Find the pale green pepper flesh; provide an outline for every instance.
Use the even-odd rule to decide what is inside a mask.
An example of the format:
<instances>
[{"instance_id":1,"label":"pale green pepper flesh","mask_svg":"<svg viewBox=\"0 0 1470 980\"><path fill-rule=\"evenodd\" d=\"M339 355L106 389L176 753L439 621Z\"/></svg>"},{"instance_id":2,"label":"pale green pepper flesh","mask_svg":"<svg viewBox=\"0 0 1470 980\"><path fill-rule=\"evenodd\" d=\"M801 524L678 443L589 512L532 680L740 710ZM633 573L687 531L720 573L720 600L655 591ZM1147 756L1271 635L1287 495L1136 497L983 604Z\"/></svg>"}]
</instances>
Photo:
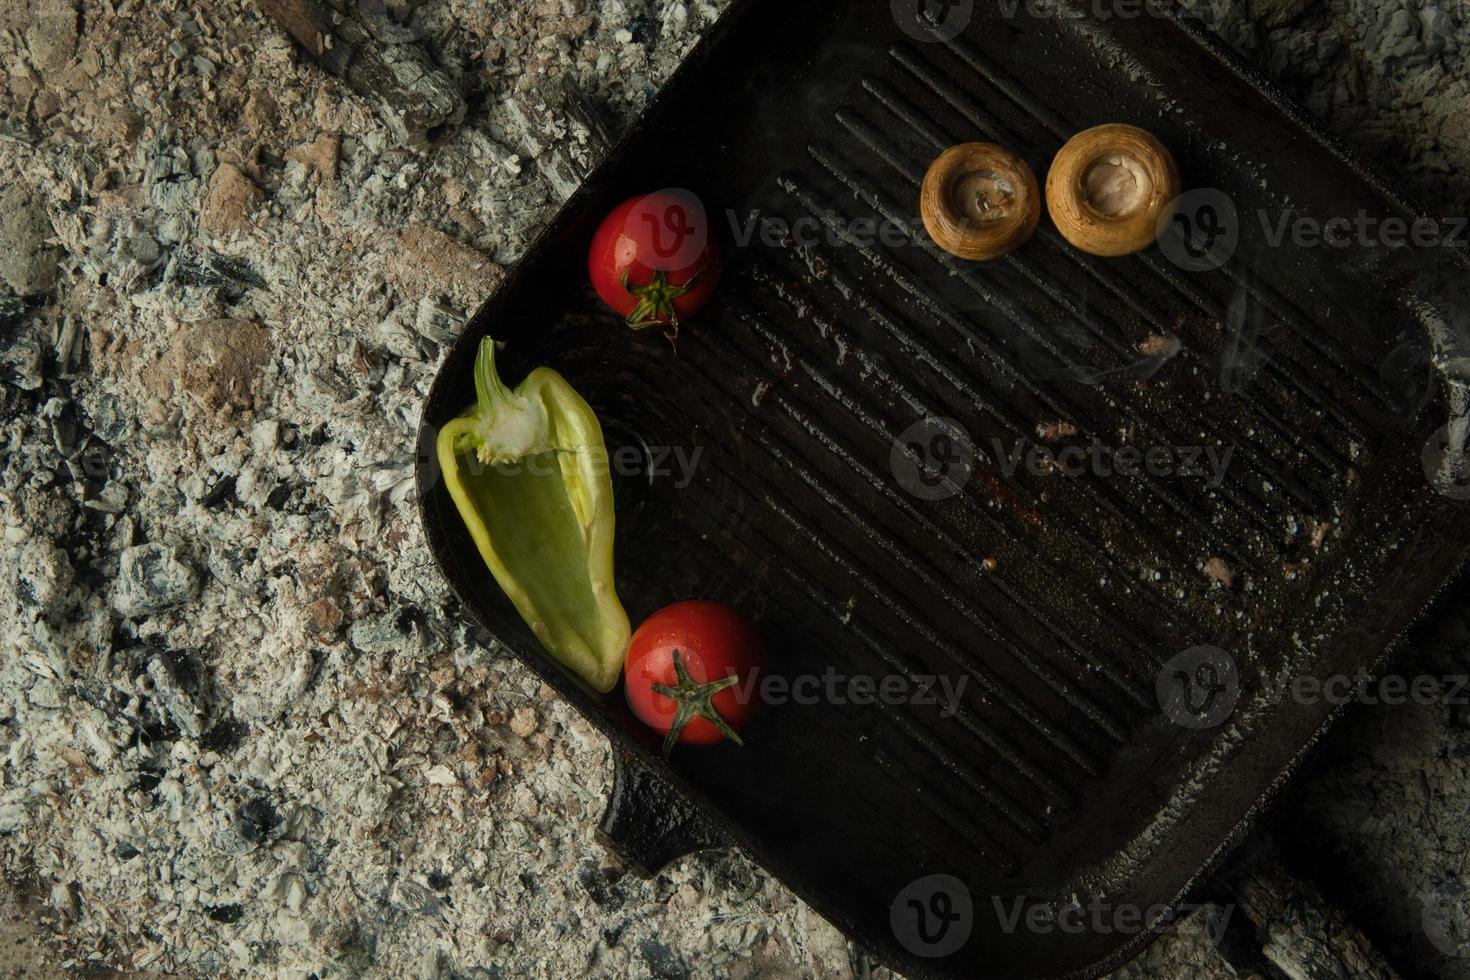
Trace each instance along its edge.
<instances>
[{"instance_id":1,"label":"pale green pepper flesh","mask_svg":"<svg viewBox=\"0 0 1470 980\"><path fill-rule=\"evenodd\" d=\"M478 405L440 431L436 450L446 485L486 566L547 651L598 691L607 692L616 685L630 634L629 622L615 591L613 575L613 495L606 450L598 420L589 406L559 374L547 368L536 368L513 392L503 386L494 372L494 342L486 337L476 362Z\"/></svg>"}]
</instances>

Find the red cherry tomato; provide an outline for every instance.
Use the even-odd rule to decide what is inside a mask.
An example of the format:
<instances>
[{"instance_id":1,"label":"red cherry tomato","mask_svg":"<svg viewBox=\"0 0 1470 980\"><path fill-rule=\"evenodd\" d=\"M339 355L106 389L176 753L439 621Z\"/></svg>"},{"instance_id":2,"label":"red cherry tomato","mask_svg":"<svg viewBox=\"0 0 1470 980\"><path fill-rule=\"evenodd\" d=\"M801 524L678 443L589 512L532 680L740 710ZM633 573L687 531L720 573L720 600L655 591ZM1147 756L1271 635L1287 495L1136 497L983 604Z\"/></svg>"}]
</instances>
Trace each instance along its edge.
<instances>
[{"instance_id":1,"label":"red cherry tomato","mask_svg":"<svg viewBox=\"0 0 1470 980\"><path fill-rule=\"evenodd\" d=\"M661 325L676 333L681 319L689 317L705 306L716 288L720 273L720 251L699 198L686 190L670 189L632 197L618 206L603 221L594 235L588 258L589 275L596 292L635 329Z\"/></svg>"},{"instance_id":2,"label":"red cherry tomato","mask_svg":"<svg viewBox=\"0 0 1470 980\"><path fill-rule=\"evenodd\" d=\"M625 659L626 694L634 713L653 729L666 734L665 754L676 744L711 744L727 739L740 743L738 732L756 710L754 686L763 657L763 641L755 625L732 608L715 602L694 600L673 604L651 615L632 636Z\"/></svg>"}]
</instances>

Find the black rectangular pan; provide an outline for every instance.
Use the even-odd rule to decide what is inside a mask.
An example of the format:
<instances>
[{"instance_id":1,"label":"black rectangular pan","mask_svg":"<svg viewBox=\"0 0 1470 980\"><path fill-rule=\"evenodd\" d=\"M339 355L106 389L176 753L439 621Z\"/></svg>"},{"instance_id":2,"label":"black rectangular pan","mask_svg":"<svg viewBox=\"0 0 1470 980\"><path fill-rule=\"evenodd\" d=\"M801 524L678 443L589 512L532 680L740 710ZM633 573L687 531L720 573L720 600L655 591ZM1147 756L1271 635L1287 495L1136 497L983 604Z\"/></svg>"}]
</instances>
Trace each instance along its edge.
<instances>
[{"instance_id":1,"label":"black rectangular pan","mask_svg":"<svg viewBox=\"0 0 1470 980\"><path fill-rule=\"evenodd\" d=\"M615 744L620 770L604 831L631 861L649 868L692 847L734 841L855 939L910 976L1089 976L1141 950L1196 880L1217 861L1338 710L1330 699L1293 695L1295 681L1372 669L1463 564L1470 538L1461 474L1464 254L1451 247L1390 247L1354 236L1341 248L1273 234L1281 218L1417 217L1413 208L1302 112L1168 7L1100 21L1092 3L930 5L965 18L953 38L930 34L883 2L737 0L610 157L566 205L448 353L425 406L419 493L427 541L467 612L597 724ZM432 433L473 402L473 352L486 333L502 341L508 382L540 363L558 368L599 412L611 448L698 458L690 481L634 474L616 483L618 588L633 622L675 599L719 598L758 616L778 675L965 680L959 703L854 704L844 697L765 706L744 745L677 751L667 764L617 692L596 696L544 655L485 570L432 466ZM1018 151L1040 175L1071 133L1103 121L1141 124L1172 149L1191 197L1182 215L1214 236L1109 261L1077 253L1047 224L1012 257L978 265L936 251L916 222L918 179L945 145L986 139ZM714 302L670 343L625 329L586 286L585 251L598 218L626 196L669 186L694 191L724 240L728 267ZM1009 471L1002 460L1015 446L1086 447L1172 451L1168 473ZM914 489L914 452L945 465L926 418L957 426L974 461L948 496ZM1231 453L1219 480L1180 470L1189 451ZM1218 240L1235 242L1223 266L1195 260ZM742 241L752 212L780 222Z\"/></svg>"}]
</instances>

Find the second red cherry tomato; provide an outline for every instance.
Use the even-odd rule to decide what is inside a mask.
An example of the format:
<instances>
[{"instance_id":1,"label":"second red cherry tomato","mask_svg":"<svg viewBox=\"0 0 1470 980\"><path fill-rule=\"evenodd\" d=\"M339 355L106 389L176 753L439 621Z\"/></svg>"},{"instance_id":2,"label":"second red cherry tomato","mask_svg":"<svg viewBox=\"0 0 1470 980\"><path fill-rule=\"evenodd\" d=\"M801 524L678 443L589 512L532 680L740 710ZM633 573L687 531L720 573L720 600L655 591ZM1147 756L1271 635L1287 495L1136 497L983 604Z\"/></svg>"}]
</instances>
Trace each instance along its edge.
<instances>
[{"instance_id":1,"label":"second red cherry tomato","mask_svg":"<svg viewBox=\"0 0 1470 980\"><path fill-rule=\"evenodd\" d=\"M653 729L666 734L664 750L667 754L674 744L709 744L728 739L740 743L738 732L748 721L756 707L755 691L764 657L763 639L754 624L734 609L715 602L696 600L677 603L654 613L632 634L625 661L626 696L635 714Z\"/></svg>"},{"instance_id":2,"label":"second red cherry tomato","mask_svg":"<svg viewBox=\"0 0 1470 980\"><path fill-rule=\"evenodd\" d=\"M720 273L720 252L700 200L693 194L678 188L636 196L623 202L604 219L594 235L588 258L589 277L598 295L636 330L658 325L676 332L680 322L705 306L716 288Z\"/></svg>"}]
</instances>

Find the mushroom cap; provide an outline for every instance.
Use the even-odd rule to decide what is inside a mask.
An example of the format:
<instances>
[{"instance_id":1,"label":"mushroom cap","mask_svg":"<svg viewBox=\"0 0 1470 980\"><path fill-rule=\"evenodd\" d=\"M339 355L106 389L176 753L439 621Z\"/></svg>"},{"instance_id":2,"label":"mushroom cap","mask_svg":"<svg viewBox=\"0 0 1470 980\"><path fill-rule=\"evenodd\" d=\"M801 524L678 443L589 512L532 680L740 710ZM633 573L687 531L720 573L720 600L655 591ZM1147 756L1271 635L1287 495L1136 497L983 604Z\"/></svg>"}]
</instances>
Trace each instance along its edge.
<instances>
[{"instance_id":1,"label":"mushroom cap","mask_svg":"<svg viewBox=\"0 0 1470 980\"><path fill-rule=\"evenodd\" d=\"M929 167L920 191L920 213L929 236L944 250L963 259L979 261L995 258L1014 250L1031 237L1039 220L1042 196L1034 172L1019 156L995 144L975 142L955 145L945 150Z\"/></svg>"},{"instance_id":2,"label":"mushroom cap","mask_svg":"<svg viewBox=\"0 0 1470 980\"><path fill-rule=\"evenodd\" d=\"M1180 192L1180 179L1175 161L1167 148L1148 131L1126 124L1104 124L1077 133L1059 151L1048 174L1046 186L1047 207L1058 230L1073 246L1092 254L1109 257L1132 254L1150 246L1157 238L1161 220L1170 212Z\"/></svg>"}]
</instances>

